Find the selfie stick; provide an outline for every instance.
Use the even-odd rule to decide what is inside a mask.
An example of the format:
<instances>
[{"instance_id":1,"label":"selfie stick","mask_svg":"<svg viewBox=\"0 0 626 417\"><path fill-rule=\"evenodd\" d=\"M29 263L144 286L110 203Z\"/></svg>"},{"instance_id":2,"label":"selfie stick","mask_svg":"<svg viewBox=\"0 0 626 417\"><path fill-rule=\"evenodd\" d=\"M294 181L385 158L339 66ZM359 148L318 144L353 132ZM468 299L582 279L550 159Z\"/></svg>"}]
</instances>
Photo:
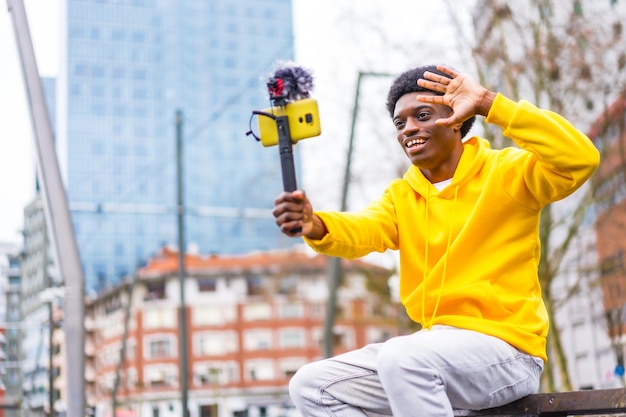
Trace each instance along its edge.
<instances>
[{"instance_id":1,"label":"selfie stick","mask_svg":"<svg viewBox=\"0 0 626 417\"><path fill-rule=\"evenodd\" d=\"M309 92L313 86L313 78L307 71L300 67L296 66L286 66L278 69L267 82L270 98L274 107L282 109L290 102L304 99L309 97ZM295 170L295 166L293 156L293 144L289 127L289 121L285 111L281 114L275 116L275 120L278 133L278 144L281 163L282 178L284 191L291 192L297 189ZM291 231L294 233L300 232L301 229Z\"/></svg>"},{"instance_id":2,"label":"selfie stick","mask_svg":"<svg viewBox=\"0 0 626 417\"><path fill-rule=\"evenodd\" d=\"M284 191L292 192L297 189L295 170L295 165L293 155L292 139L291 138L287 115L277 116L275 120L278 132L278 142L281 164L282 178Z\"/></svg>"}]
</instances>

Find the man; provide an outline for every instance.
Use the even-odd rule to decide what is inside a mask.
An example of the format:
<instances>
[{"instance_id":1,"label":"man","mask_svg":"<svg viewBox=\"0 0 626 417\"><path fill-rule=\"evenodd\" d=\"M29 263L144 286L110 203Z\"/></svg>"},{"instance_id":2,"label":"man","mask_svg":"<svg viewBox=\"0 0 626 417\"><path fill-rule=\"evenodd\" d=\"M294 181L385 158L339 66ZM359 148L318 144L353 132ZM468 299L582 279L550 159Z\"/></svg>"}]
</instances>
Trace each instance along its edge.
<instances>
[{"instance_id":1,"label":"man","mask_svg":"<svg viewBox=\"0 0 626 417\"><path fill-rule=\"evenodd\" d=\"M364 416L366 412L404 417L429 416L453 416L453 409L481 409L502 405L537 391L546 355L548 320L537 275L540 252L538 232L541 207L570 195L588 179L599 163L599 154L589 139L562 117L524 101L514 102L500 94L488 90L472 79L445 66L429 66L407 71L396 79L390 89L387 106L397 131L397 139L412 164L402 179L392 181L382 196L364 209L355 213L315 212L303 191L282 194L275 200L274 216L279 227L286 235L302 236L313 249L329 255L350 258L360 257L373 251L400 250L400 298L409 316L423 327L414 334L397 337L331 358L307 364L290 381L290 395L303 416ZM476 115L485 116L487 122L497 125L520 147L492 150L486 140L474 136L462 142ZM302 233L291 233L297 227L302 227Z\"/></svg>"}]
</instances>

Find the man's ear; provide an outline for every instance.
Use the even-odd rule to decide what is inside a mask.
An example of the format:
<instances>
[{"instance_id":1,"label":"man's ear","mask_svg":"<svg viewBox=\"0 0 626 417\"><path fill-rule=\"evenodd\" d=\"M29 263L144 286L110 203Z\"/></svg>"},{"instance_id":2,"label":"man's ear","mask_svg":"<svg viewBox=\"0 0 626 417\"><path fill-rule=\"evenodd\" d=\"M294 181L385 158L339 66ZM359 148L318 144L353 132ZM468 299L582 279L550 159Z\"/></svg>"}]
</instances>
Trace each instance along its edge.
<instances>
[{"instance_id":1,"label":"man's ear","mask_svg":"<svg viewBox=\"0 0 626 417\"><path fill-rule=\"evenodd\" d=\"M460 131L463 124L463 122L459 122L461 123L454 124L452 127L455 131Z\"/></svg>"}]
</instances>

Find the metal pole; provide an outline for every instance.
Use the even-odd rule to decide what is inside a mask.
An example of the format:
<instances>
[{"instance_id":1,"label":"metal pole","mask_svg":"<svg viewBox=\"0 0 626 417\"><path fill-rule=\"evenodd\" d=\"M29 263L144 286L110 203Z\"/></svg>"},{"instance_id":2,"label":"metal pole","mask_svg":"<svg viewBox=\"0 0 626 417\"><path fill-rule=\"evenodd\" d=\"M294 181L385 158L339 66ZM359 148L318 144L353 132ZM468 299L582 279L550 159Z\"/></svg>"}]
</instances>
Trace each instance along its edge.
<instances>
[{"instance_id":1,"label":"metal pole","mask_svg":"<svg viewBox=\"0 0 626 417\"><path fill-rule=\"evenodd\" d=\"M128 287L127 294L127 303L125 307L124 318L124 326L122 340L122 344L120 350L120 358L117 365L113 388L112 391L112 409L111 416L116 417L118 404L117 394L121 383L121 374L126 364L126 353L130 318L132 310L132 305L134 288L138 279L138 273L135 271L131 282Z\"/></svg>"},{"instance_id":2,"label":"metal pole","mask_svg":"<svg viewBox=\"0 0 626 417\"><path fill-rule=\"evenodd\" d=\"M53 340L55 325L53 310L53 304L52 300L48 302L49 316L49 354L48 358L49 362L48 367L48 380L49 388L48 392L49 412L50 417L54 416L54 383L53 348Z\"/></svg>"},{"instance_id":3,"label":"metal pole","mask_svg":"<svg viewBox=\"0 0 626 417\"><path fill-rule=\"evenodd\" d=\"M329 262L328 266L329 274L329 291L327 307L327 312L324 325L324 353L325 357L331 357L333 354L333 331L336 315L336 308L337 292L342 271L341 258L335 257L329 257ZM363 78L369 76L385 77L391 75L385 73L363 72L359 71L357 81L353 108L351 128L342 190L341 211L347 211L347 201L351 172L351 165L354 143L355 128L358 115L360 90Z\"/></svg>"},{"instance_id":4,"label":"metal pole","mask_svg":"<svg viewBox=\"0 0 626 417\"><path fill-rule=\"evenodd\" d=\"M184 183L183 178L183 150L182 137L183 115L181 110L176 110L176 136L177 158L177 206L179 262L180 311L179 318L179 337L180 377L182 413L183 417L189 416L188 401L188 369L187 346L187 324L185 294L185 247L184 208L183 187Z\"/></svg>"},{"instance_id":5,"label":"metal pole","mask_svg":"<svg viewBox=\"0 0 626 417\"><path fill-rule=\"evenodd\" d=\"M84 292L83 273L67 200L66 192L61 178L51 126L35 57L23 0L7 0L8 8L11 14L29 101L31 119L34 128L38 165L43 194L44 209L47 225L49 229L55 256L65 287L64 318L65 349L67 369L65 378L67 390L66 404L68 417L83 417L85 410L85 358L84 351L85 341L84 318Z\"/></svg>"}]
</instances>

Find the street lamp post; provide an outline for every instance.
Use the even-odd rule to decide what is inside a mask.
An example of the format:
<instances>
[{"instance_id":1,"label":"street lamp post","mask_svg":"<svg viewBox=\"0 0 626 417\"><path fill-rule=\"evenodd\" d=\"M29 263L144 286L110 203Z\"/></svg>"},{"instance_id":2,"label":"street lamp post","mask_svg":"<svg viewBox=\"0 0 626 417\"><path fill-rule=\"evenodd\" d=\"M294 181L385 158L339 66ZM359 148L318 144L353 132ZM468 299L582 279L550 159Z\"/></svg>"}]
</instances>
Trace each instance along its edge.
<instances>
[{"instance_id":1,"label":"street lamp post","mask_svg":"<svg viewBox=\"0 0 626 417\"><path fill-rule=\"evenodd\" d=\"M178 238L179 280L180 298L179 321L179 345L181 397L182 417L188 417L189 413L188 404L188 369L187 346L187 324L185 294L185 244L184 211L183 184L184 186L183 173L183 151L182 138L183 114L181 110L177 110L175 118L176 124L177 169L177 206Z\"/></svg>"},{"instance_id":2,"label":"street lamp post","mask_svg":"<svg viewBox=\"0 0 626 417\"><path fill-rule=\"evenodd\" d=\"M58 265L65 288L63 324L66 342L65 346L67 367L65 375L67 390L67 417L82 417L85 411L85 351L84 306L84 277L65 189L61 176L52 130L36 60L24 5L22 0L6 0L12 18L29 104L30 115L34 130L37 160L42 186L45 218L50 234L55 256L55 264Z\"/></svg>"},{"instance_id":3,"label":"street lamp post","mask_svg":"<svg viewBox=\"0 0 626 417\"><path fill-rule=\"evenodd\" d=\"M336 315L336 310L337 292L342 271L341 258L335 257L330 257L328 266L329 272L329 291L327 307L327 312L324 325L324 353L325 357L331 357L333 354L333 331ZM372 72L365 72L359 71L357 81L352 117L351 129L348 148L341 198L341 211L347 210L347 198L351 173L351 165L354 142L354 137L359 107L359 99L361 86L363 78L372 76L375 77L388 77L392 74Z\"/></svg>"}]
</instances>

